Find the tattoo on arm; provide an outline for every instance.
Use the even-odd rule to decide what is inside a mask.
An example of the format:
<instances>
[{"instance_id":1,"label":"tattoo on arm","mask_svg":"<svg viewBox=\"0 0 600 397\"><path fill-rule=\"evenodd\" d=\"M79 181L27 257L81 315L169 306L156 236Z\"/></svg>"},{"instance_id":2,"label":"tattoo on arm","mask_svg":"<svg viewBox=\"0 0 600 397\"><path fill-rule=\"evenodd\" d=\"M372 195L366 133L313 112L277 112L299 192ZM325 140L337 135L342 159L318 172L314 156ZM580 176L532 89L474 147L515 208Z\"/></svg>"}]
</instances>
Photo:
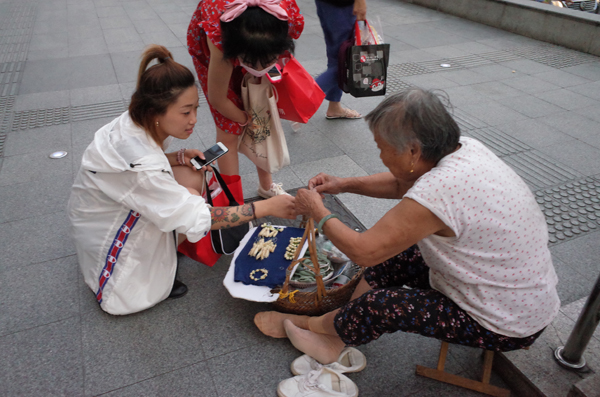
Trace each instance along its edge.
<instances>
[{"instance_id":1,"label":"tattoo on arm","mask_svg":"<svg viewBox=\"0 0 600 397\"><path fill-rule=\"evenodd\" d=\"M246 204L241 206L225 207L212 207L210 208L212 224L212 230L223 229L240 225L248 222L253 219L253 212L250 204Z\"/></svg>"}]
</instances>

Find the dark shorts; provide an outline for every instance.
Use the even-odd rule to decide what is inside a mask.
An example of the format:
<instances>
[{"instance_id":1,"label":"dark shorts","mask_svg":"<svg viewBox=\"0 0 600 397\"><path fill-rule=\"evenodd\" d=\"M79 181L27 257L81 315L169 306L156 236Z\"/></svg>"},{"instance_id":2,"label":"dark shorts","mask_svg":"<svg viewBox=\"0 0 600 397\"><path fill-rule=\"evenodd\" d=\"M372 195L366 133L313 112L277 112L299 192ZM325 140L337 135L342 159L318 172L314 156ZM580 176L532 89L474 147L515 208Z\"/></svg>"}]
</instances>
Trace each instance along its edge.
<instances>
[{"instance_id":1,"label":"dark shorts","mask_svg":"<svg viewBox=\"0 0 600 397\"><path fill-rule=\"evenodd\" d=\"M431 288L429 281L429 269L424 262L416 245L379 265L365 269L364 277L373 289L342 307L335 317L334 324L339 336L349 346L358 346L378 339L382 334L400 331L415 333L453 343L495 351L507 351L521 349L531 345L541 334L543 330L524 338L507 337L488 330L482 326L451 300L441 293Z\"/></svg>"}]
</instances>

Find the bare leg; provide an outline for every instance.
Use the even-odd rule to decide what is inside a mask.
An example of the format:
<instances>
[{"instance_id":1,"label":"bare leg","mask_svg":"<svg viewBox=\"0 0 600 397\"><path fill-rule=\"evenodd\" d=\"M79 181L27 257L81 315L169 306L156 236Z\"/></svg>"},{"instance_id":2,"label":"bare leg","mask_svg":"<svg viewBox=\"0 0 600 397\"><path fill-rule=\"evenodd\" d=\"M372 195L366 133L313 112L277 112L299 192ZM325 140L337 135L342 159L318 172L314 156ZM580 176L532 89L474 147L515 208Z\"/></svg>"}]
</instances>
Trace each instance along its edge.
<instances>
[{"instance_id":1,"label":"bare leg","mask_svg":"<svg viewBox=\"0 0 600 397\"><path fill-rule=\"evenodd\" d=\"M320 334L297 327L290 321L286 319L284 322L284 326L289 339L297 349L315 359L322 364L329 364L336 361L344 348L346 344L336 335L332 335Z\"/></svg>"},{"instance_id":2,"label":"bare leg","mask_svg":"<svg viewBox=\"0 0 600 397\"><path fill-rule=\"evenodd\" d=\"M228 153L223 156L217 160L219 168L220 174L231 175L239 175L239 169L238 148L237 150L239 136L227 133L218 128L217 129L217 142L221 142L229 149Z\"/></svg>"},{"instance_id":3,"label":"bare leg","mask_svg":"<svg viewBox=\"0 0 600 397\"><path fill-rule=\"evenodd\" d=\"M268 312L260 312L255 315L254 322L258 329L265 335L275 338L286 338L287 336L282 322L287 319L293 322L297 326L306 329L310 328L308 326L309 317L300 315L287 314L274 311L270 311Z\"/></svg>"},{"instance_id":4,"label":"bare leg","mask_svg":"<svg viewBox=\"0 0 600 397\"><path fill-rule=\"evenodd\" d=\"M353 300L361 296L365 293L371 290L372 288L364 278L361 278L361 279L357 285L352 295L350 300Z\"/></svg>"},{"instance_id":5,"label":"bare leg","mask_svg":"<svg viewBox=\"0 0 600 397\"><path fill-rule=\"evenodd\" d=\"M261 188L267 191L271 188L271 185L273 182L271 173L264 170L258 167L257 166L257 170L259 181Z\"/></svg>"}]
</instances>

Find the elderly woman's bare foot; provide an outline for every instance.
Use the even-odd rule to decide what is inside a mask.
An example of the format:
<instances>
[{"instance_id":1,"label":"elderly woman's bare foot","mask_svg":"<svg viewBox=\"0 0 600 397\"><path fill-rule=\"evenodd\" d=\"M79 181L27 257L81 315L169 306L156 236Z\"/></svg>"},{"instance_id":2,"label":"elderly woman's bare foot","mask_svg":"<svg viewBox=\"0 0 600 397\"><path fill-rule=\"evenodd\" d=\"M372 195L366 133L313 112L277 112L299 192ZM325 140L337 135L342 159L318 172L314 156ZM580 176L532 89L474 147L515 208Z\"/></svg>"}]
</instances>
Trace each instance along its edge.
<instances>
[{"instance_id":1,"label":"elderly woman's bare foot","mask_svg":"<svg viewBox=\"0 0 600 397\"><path fill-rule=\"evenodd\" d=\"M346 344L337 336L315 333L311 331L299 328L290 321L286 319L283 323L287 335L291 342L297 349L313 358L322 364L330 364L337 360Z\"/></svg>"},{"instance_id":2,"label":"elderly woman's bare foot","mask_svg":"<svg viewBox=\"0 0 600 397\"><path fill-rule=\"evenodd\" d=\"M300 328L308 329L308 316L295 315L282 313L274 311L269 311L267 312L260 312L255 315L254 319L254 323L263 334L275 338L286 338L287 336L283 325L283 321L287 319Z\"/></svg>"}]
</instances>

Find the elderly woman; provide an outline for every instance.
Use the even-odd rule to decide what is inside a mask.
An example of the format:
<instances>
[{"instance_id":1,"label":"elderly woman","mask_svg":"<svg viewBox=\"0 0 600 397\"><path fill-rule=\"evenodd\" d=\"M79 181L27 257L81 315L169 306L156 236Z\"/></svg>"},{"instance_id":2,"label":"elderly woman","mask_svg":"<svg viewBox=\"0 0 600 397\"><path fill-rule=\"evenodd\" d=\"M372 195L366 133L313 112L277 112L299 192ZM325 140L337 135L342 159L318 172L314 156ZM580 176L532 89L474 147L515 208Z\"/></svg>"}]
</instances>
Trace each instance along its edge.
<instances>
[{"instance_id":1,"label":"elderly woman","mask_svg":"<svg viewBox=\"0 0 600 397\"><path fill-rule=\"evenodd\" d=\"M514 350L531 345L558 312L560 304L555 287L557 280L547 245L548 238L545 220L529 188L515 172L477 140L460 136L460 129L437 96L429 91L410 89L387 98L365 118L380 151L380 157L389 172L363 177L341 178L320 174L309 181L309 190L299 190L295 202L296 210L315 219L332 242L354 262L366 269L350 303L320 317L297 316L272 312L257 313L254 321L262 332L273 337L288 337L296 348L323 364L335 363L345 346L363 345L378 338L383 334L401 331L416 333L454 343L498 351ZM324 207L320 194L344 192L401 201L368 230L360 234L347 227Z\"/></svg>"}]
</instances>

